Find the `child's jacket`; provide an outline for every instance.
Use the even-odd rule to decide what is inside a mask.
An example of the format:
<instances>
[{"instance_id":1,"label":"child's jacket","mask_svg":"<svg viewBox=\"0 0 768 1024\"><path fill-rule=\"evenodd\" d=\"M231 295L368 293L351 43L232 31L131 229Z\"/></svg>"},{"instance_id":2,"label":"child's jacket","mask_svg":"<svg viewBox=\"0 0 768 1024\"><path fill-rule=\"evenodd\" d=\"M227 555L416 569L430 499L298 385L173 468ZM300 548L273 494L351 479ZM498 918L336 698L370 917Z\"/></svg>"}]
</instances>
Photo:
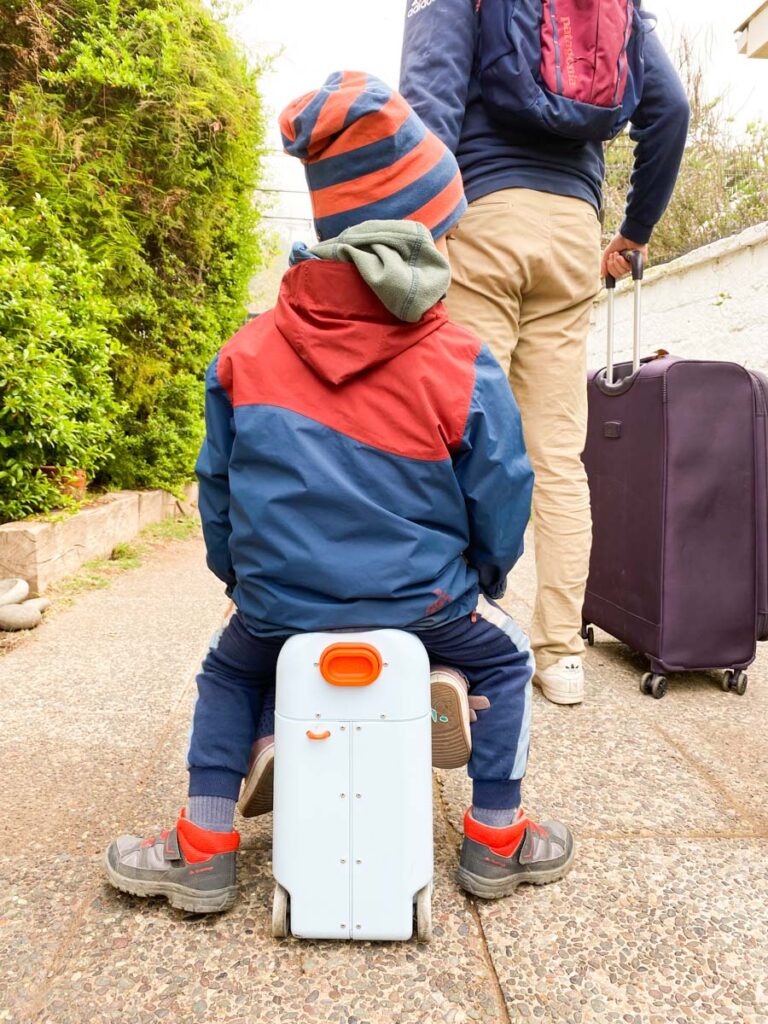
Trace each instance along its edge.
<instances>
[{"instance_id":1,"label":"child's jacket","mask_svg":"<svg viewBox=\"0 0 768 1024\"><path fill-rule=\"evenodd\" d=\"M503 594L506 575L520 554L530 507L532 473L524 446L518 411L501 367L476 337L450 321L441 302L410 324L389 312L352 263L312 258L287 270L275 309L246 324L220 351L207 374L206 411L207 435L198 460L199 500L210 569L227 584L249 630L261 635L334 628L427 626L450 620L474 610L479 586L492 598Z\"/></svg>"}]
</instances>

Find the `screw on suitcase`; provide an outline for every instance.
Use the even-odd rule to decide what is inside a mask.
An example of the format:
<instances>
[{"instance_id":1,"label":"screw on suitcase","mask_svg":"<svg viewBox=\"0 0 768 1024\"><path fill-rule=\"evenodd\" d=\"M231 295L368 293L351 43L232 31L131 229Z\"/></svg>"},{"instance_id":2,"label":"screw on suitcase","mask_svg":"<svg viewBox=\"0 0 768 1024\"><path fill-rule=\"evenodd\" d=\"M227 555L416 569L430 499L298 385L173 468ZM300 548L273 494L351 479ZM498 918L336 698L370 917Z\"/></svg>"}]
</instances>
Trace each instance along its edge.
<instances>
[{"instance_id":1,"label":"screw on suitcase","mask_svg":"<svg viewBox=\"0 0 768 1024\"><path fill-rule=\"evenodd\" d=\"M614 367L613 282L608 279L608 366L588 376L589 420L583 459L589 480L593 521L593 544L583 616L583 637L594 642L593 623L648 657L651 671L642 675L641 691L660 699L667 692L667 672L725 669L722 687L742 694L748 685L744 670L754 658L757 638L765 633L768 598L768 485L766 481L766 383L758 376L730 362L676 359L662 350L650 358L640 359L640 298L643 264L634 256L634 321L632 361Z\"/></svg>"},{"instance_id":2,"label":"screw on suitcase","mask_svg":"<svg viewBox=\"0 0 768 1024\"><path fill-rule=\"evenodd\" d=\"M273 846L273 871L276 881L272 930L276 938L292 934L306 938L406 940L415 932L421 942L431 939L431 894L433 867L430 666L424 646L412 635L393 629L366 632L299 634L286 641L277 664Z\"/></svg>"}]
</instances>

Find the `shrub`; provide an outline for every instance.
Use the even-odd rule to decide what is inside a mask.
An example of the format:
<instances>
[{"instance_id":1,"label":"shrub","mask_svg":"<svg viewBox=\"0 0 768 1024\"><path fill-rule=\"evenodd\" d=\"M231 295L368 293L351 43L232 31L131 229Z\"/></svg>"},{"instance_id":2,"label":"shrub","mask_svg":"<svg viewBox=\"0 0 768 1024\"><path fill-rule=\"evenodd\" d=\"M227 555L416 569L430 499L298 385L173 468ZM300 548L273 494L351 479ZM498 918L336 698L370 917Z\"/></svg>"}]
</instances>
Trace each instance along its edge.
<instances>
[{"instance_id":1,"label":"shrub","mask_svg":"<svg viewBox=\"0 0 768 1024\"><path fill-rule=\"evenodd\" d=\"M61 231L61 225L44 199L37 198L29 215L23 216L7 205L0 205L0 412L0 511L5 518L19 518L52 505L59 496L54 486L36 469L43 465L78 466L93 474L103 467L114 431L113 420L121 411L114 399L109 370L110 357L118 350L110 329L116 310L103 293L102 268Z\"/></svg>"},{"instance_id":2,"label":"shrub","mask_svg":"<svg viewBox=\"0 0 768 1024\"><path fill-rule=\"evenodd\" d=\"M682 36L674 56L692 108L688 141L674 194L667 210L654 231L650 250L653 263L663 263L694 249L768 219L768 124L752 123L741 136L734 136L722 95L710 101L705 95L706 76L701 57L690 38ZM632 165L632 143L624 133L606 147L605 229L607 242L621 223Z\"/></svg>"},{"instance_id":3,"label":"shrub","mask_svg":"<svg viewBox=\"0 0 768 1024\"><path fill-rule=\"evenodd\" d=\"M7 292L0 325L3 365L12 365L0 380L0 443L4 450L0 519L51 507L51 488L34 472L42 460L85 468L111 486L176 486L190 476L202 433L202 376L218 346L243 319L248 280L259 263L258 211L252 199L260 177L264 132L257 68L253 69L202 0L16 0L0 24L0 87L8 102L0 125L0 201L5 204L3 227L14 244L0 263ZM40 412L33 401L19 420L20 395L37 388L40 382ZM39 288L39 309L30 298ZM15 498L6 488L14 480Z\"/></svg>"}]
</instances>

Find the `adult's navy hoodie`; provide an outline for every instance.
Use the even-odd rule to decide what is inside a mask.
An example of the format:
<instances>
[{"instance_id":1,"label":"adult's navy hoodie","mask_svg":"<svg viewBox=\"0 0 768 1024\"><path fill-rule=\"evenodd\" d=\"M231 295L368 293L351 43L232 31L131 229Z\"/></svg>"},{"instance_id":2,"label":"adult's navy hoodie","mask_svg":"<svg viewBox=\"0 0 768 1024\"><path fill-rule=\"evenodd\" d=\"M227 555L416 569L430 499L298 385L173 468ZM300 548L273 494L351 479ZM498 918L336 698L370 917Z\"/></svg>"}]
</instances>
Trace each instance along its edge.
<instances>
[{"instance_id":1,"label":"adult's navy hoodie","mask_svg":"<svg viewBox=\"0 0 768 1024\"><path fill-rule=\"evenodd\" d=\"M426 123L458 157L468 202L502 189L517 187L581 198L601 210L604 160L602 143L570 140L551 135L502 128L489 117L483 104L477 70L479 0L407 0L401 71L400 91ZM690 108L680 81L655 32L645 37L645 68L642 98L631 120L630 137L637 144L624 222L619 229L624 236L639 244L646 243L671 198L684 149Z\"/></svg>"}]
</instances>

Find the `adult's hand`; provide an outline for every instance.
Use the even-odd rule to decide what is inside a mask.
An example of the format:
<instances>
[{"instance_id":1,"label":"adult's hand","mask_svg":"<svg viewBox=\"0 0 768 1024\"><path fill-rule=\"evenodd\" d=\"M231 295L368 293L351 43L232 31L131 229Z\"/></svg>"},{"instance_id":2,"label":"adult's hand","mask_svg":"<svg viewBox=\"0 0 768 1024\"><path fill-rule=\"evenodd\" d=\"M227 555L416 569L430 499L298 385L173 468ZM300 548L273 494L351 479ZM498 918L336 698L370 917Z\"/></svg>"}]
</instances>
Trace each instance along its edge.
<instances>
[{"instance_id":1,"label":"adult's hand","mask_svg":"<svg viewBox=\"0 0 768 1024\"><path fill-rule=\"evenodd\" d=\"M642 252L644 261L648 260L648 245L636 243L618 232L605 249L601 260L601 276L605 277L609 274L619 280L631 271L631 267L627 260L621 256L621 252L627 250L637 250Z\"/></svg>"}]
</instances>

